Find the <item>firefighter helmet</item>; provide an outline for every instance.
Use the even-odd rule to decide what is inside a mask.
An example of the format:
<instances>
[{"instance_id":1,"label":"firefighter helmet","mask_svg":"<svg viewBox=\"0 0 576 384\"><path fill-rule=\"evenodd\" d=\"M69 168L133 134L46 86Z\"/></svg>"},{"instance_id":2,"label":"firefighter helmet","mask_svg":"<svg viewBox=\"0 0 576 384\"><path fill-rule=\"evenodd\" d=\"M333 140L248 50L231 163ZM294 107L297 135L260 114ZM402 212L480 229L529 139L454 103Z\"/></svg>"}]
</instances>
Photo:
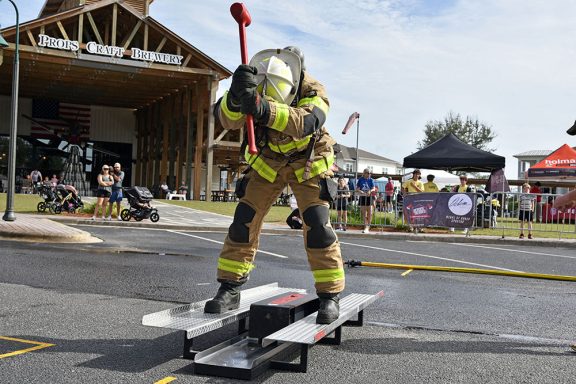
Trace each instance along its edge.
<instances>
[{"instance_id":1,"label":"firefighter helmet","mask_svg":"<svg viewBox=\"0 0 576 384\"><path fill-rule=\"evenodd\" d=\"M304 71L306 70L305 65L304 55L299 47L293 46L288 46L283 49L290 51L294 53L300 58L301 64L301 70Z\"/></svg>"},{"instance_id":2,"label":"firefighter helmet","mask_svg":"<svg viewBox=\"0 0 576 384\"><path fill-rule=\"evenodd\" d=\"M269 96L279 102L289 105L295 97L300 82L301 66L301 61L299 56L295 53L291 51L283 49L269 49L257 53L250 61L250 65L256 67L258 72L256 76L258 86L258 90L261 94Z\"/></svg>"}]
</instances>

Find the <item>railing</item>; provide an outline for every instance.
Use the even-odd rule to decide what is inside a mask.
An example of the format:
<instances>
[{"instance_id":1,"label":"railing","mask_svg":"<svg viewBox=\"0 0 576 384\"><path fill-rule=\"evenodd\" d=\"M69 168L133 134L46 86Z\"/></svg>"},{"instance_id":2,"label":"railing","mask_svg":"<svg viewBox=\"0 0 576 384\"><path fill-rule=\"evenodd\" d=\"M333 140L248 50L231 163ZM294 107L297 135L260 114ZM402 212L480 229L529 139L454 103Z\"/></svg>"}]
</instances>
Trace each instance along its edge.
<instances>
[{"instance_id":1,"label":"railing","mask_svg":"<svg viewBox=\"0 0 576 384\"><path fill-rule=\"evenodd\" d=\"M490 194L477 193L475 218L468 234L482 234L518 237L521 229L519 217L519 201L523 193L507 192L497 192ZM538 233L554 233L559 238L565 237L576 238L576 208L560 212L552 207L557 194L529 194L534 200L535 209L533 213L532 232L536 237ZM403 215L403 200L399 194L394 195L390 205L386 204L386 193L379 193L373 200L371 228L375 230L385 230L392 227L408 230L409 226L405 221ZM348 228L362 229L364 224L360 213L361 209L358 204L359 195L350 190L350 196L346 205L347 209L347 219L345 224L343 216L338 214L336 202L332 206L331 216L333 227L338 228L346 224ZM437 227L429 227L424 231L434 228L441 230L449 228ZM524 225L524 232L527 236L528 230L526 221ZM499 201L495 205L493 201Z\"/></svg>"}]
</instances>

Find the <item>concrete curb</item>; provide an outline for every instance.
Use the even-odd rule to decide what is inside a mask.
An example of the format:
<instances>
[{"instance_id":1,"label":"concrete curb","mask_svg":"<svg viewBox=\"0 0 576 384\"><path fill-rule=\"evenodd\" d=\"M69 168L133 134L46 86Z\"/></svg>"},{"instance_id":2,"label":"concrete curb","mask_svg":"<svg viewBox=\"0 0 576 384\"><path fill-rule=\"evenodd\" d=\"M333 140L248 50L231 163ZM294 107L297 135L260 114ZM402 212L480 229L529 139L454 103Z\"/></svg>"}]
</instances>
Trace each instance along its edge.
<instances>
[{"instance_id":1,"label":"concrete curb","mask_svg":"<svg viewBox=\"0 0 576 384\"><path fill-rule=\"evenodd\" d=\"M0 224L0 238L4 240L34 242L69 243L97 243L103 241L94 237L89 233L80 229L72 228L65 224L34 215L19 214L14 222L8 222L2 221Z\"/></svg>"}]
</instances>

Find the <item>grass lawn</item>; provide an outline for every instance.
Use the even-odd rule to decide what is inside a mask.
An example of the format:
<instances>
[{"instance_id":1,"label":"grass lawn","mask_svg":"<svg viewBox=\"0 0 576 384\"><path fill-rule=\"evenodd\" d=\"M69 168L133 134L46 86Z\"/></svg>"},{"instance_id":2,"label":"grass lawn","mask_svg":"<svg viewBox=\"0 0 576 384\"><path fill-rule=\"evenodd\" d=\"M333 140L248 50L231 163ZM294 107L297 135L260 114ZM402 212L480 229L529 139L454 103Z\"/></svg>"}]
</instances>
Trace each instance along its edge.
<instances>
[{"instance_id":1,"label":"grass lawn","mask_svg":"<svg viewBox=\"0 0 576 384\"><path fill-rule=\"evenodd\" d=\"M39 195L35 194L14 194L14 211L22 213L37 213L37 203L44 201ZM4 212L6 207L6 193L0 193L0 211Z\"/></svg>"}]
</instances>

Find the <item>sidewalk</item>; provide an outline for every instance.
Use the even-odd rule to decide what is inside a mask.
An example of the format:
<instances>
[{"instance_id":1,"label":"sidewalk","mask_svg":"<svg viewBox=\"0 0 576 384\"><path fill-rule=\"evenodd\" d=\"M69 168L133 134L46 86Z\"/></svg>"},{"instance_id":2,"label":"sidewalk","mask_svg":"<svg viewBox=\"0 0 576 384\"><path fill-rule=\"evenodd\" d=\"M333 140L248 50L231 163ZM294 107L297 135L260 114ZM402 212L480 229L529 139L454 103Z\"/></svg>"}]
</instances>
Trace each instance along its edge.
<instances>
[{"instance_id":1,"label":"sidewalk","mask_svg":"<svg viewBox=\"0 0 576 384\"><path fill-rule=\"evenodd\" d=\"M16 213L16 220L11 222L0 220L0 239L26 241L35 242L39 241L46 242L71 243L90 243L102 241L92 236L88 232L81 230L53 221L51 215L50 217L32 214L20 214Z\"/></svg>"},{"instance_id":2,"label":"sidewalk","mask_svg":"<svg viewBox=\"0 0 576 384\"><path fill-rule=\"evenodd\" d=\"M68 226L72 225L87 225L146 228L197 231L226 231L232 222L233 217L193 209L170 204L156 202L159 209L160 221L154 224L149 220L138 221L131 220L127 222L114 220L109 221L99 220L93 221L88 217L69 216L65 214L57 215L16 214L16 222L5 222L0 219L0 238L29 241L75 242L82 243L96 242L101 241L93 237L87 232ZM350 230L345 232L337 231L338 238L344 241L348 239L358 239L383 238L393 240L448 242L501 245L529 245L534 246L576 248L576 240L570 239L537 238L529 240L510 237L475 235L467 236L450 233L446 234L394 232L384 232L374 228L370 233L364 234L359 230ZM263 233L291 235L299 235L301 231L289 229L285 223L265 223L263 227Z\"/></svg>"}]
</instances>

